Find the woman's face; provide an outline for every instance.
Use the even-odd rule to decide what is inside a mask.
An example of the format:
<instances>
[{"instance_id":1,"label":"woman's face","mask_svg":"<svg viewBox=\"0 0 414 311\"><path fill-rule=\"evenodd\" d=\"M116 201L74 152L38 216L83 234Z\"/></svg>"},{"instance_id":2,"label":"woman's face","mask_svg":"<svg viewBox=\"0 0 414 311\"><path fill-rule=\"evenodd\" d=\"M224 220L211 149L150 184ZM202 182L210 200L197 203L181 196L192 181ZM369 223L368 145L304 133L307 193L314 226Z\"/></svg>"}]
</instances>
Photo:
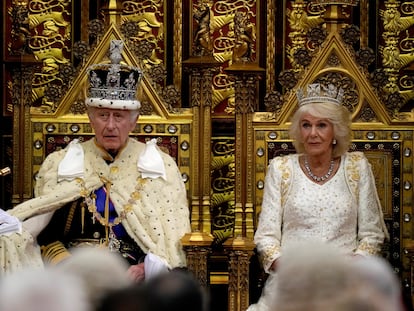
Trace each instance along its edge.
<instances>
[{"instance_id":1,"label":"woman's face","mask_svg":"<svg viewBox=\"0 0 414 311\"><path fill-rule=\"evenodd\" d=\"M109 152L116 152L124 146L129 136L129 134L134 128L136 123L136 119L134 120L131 115L131 111L127 110L123 110L100 108L94 108L89 115L91 125L94 130L97 143Z\"/></svg>"},{"instance_id":2,"label":"woman's face","mask_svg":"<svg viewBox=\"0 0 414 311\"><path fill-rule=\"evenodd\" d=\"M334 137L334 132L333 125L326 119L315 117L310 114L304 114L300 122L300 132L302 141L304 145L305 153L310 156L318 156L322 155L327 154L331 155L332 151L332 144Z\"/></svg>"}]
</instances>

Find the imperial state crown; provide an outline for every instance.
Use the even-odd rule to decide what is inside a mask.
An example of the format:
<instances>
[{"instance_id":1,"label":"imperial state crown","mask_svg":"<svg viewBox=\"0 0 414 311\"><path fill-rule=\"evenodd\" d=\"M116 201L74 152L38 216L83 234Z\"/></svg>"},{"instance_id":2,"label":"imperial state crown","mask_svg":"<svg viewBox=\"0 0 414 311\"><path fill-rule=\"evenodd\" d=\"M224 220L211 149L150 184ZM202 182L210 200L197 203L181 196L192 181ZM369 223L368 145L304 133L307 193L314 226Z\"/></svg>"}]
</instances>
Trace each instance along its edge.
<instances>
[{"instance_id":1,"label":"imperial state crown","mask_svg":"<svg viewBox=\"0 0 414 311\"><path fill-rule=\"evenodd\" d=\"M112 40L110 46L109 57L112 63L103 63L91 65L88 69L89 87L88 96L85 102L87 106L116 109L131 110L135 110L140 108L140 103L136 96L138 86L142 77L141 69L121 63L122 58L123 42L120 40Z\"/></svg>"}]
</instances>

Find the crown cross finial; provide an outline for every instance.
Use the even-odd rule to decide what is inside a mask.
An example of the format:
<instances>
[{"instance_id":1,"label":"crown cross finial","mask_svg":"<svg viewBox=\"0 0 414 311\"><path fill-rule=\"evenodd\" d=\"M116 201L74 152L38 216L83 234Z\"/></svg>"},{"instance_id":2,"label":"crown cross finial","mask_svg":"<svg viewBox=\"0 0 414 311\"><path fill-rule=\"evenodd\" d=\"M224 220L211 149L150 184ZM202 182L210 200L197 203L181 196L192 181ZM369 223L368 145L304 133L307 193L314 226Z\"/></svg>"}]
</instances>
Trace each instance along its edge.
<instances>
[{"instance_id":1,"label":"crown cross finial","mask_svg":"<svg viewBox=\"0 0 414 311\"><path fill-rule=\"evenodd\" d=\"M299 102L299 106L301 106L312 103L318 103L322 102L330 103L338 105L341 105L342 100L344 92L340 87L340 89L336 88L332 83L326 86L321 84L316 83L314 84L308 84L306 91L306 95L303 89L299 89L296 94Z\"/></svg>"},{"instance_id":2,"label":"crown cross finial","mask_svg":"<svg viewBox=\"0 0 414 311\"><path fill-rule=\"evenodd\" d=\"M114 64L118 64L121 62L122 58L123 44L122 40L112 40L110 44L110 48L109 53L110 53L109 57L113 65Z\"/></svg>"}]
</instances>

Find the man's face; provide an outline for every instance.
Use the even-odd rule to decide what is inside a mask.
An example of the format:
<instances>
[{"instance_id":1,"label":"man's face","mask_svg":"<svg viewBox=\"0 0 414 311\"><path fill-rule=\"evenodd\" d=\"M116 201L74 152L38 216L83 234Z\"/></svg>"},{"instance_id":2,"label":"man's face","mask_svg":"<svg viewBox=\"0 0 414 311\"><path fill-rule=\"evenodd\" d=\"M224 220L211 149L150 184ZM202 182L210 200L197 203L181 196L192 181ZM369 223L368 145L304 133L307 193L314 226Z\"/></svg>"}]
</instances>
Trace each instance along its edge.
<instances>
[{"instance_id":1,"label":"man's face","mask_svg":"<svg viewBox=\"0 0 414 311\"><path fill-rule=\"evenodd\" d=\"M89 113L89 117L91 125L94 130L97 143L109 152L116 152L122 148L126 143L130 132L134 129L138 116L137 112L128 110L124 110L101 108L92 108ZM133 115L136 113L136 117Z\"/></svg>"}]
</instances>

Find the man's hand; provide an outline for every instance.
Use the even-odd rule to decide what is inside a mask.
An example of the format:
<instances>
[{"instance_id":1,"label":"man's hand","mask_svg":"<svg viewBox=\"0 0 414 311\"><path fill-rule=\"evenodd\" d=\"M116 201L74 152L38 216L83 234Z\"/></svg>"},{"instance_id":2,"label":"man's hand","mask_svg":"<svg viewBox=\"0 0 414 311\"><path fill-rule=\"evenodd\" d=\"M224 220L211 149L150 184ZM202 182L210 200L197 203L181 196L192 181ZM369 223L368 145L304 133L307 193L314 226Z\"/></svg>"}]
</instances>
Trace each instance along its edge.
<instances>
[{"instance_id":1,"label":"man's hand","mask_svg":"<svg viewBox=\"0 0 414 311\"><path fill-rule=\"evenodd\" d=\"M128 270L128 274L130 278L134 281L138 283L144 280L145 278L145 274L144 263L140 263L136 265L131 265Z\"/></svg>"}]
</instances>

